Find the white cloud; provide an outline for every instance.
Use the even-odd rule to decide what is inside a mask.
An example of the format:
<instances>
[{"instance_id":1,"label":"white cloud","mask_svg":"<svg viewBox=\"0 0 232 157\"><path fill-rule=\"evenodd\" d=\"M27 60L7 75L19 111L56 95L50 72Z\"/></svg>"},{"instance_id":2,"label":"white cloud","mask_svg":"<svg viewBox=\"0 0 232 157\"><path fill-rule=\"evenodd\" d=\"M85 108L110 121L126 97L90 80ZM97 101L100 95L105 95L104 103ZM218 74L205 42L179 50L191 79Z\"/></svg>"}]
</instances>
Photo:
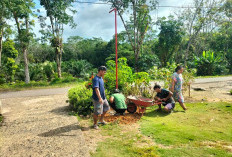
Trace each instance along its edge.
<instances>
[{"instance_id":1,"label":"white cloud","mask_svg":"<svg viewBox=\"0 0 232 157\"><path fill-rule=\"evenodd\" d=\"M110 5L93 5L81 4L77 6L76 7L76 8L78 12L73 18L77 25L76 29L71 30L67 25L65 28L65 32L64 30L65 38L66 40L68 36L73 35L78 35L87 38L98 37L104 39L102 40L107 40L111 39L114 34L115 30L115 26L114 21L115 18L114 13L109 14L110 9ZM124 28L121 21L118 16L118 32L119 32L125 29Z\"/></svg>"},{"instance_id":2,"label":"white cloud","mask_svg":"<svg viewBox=\"0 0 232 157\"><path fill-rule=\"evenodd\" d=\"M108 41L113 38L111 37L113 36L115 31L114 20L114 13L109 14L110 9L110 5L85 4L81 3L82 4L75 4L75 8L78 12L73 16L74 20L77 25L76 29L72 29L68 26L64 26L64 40L66 41L68 37L77 35L85 38L89 38L96 37L101 38L104 40ZM192 0L182 0L184 1L176 0L160 0L159 3L160 6L174 6L191 5ZM152 19L156 21L157 15L159 16L158 17L166 16L166 17L173 13L178 9L174 8L158 8L158 14L155 10L152 14ZM34 33L38 36L41 36L39 32L40 28L38 20L36 20L36 24L34 29ZM119 16L118 17L118 32L124 31L124 27ZM42 8L40 8L41 12L41 14L45 14L45 10Z\"/></svg>"}]
</instances>

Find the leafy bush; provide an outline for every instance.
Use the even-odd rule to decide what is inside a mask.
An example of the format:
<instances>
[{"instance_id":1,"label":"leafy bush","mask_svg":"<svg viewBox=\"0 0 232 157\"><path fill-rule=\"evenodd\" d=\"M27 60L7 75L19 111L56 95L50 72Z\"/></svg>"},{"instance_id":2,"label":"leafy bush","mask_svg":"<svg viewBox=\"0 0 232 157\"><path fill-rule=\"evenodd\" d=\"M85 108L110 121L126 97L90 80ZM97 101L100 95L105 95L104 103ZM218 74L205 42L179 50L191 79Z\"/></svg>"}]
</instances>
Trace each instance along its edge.
<instances>
[{"instance_id":1,"label":"leafy bush","mask_svg":"<svg viewBox=\"0 0 232 157\"><path fill-rule=\"evenodd\" d=\"M141 55L137 64L139 68L140 71L147 71L153 67L154 65L159 66L160 64L159 58L155 55L153 54L141 54Z\"/></svg>"},{"instance_id":2,"label":"leafy bush","mask_svg":"<svg viewBox=\"0 0 232 157\"><path fill-rule=\"evenodd\" d=\"M56 63L54 62L47 62L49 61L42 63L30 63L29 65L30 79L36 81L51 81L52 78L56 70ZM16 73L16 77L15 75L16 80L23 81L24 79L24 64L19 64Z\"/></svg>"},{"instance_id":3,"label":"leafy bush","mask_svg":"<svg viewBox=\"0 0 232 157\"><path fill-rule=\"evenodd\" d=\"M80 115L86 116L92 113L93 111L93 106L91 97L92 95L92 89L87 89L86 87L82 86L78 86L74 88L71 88L68 93L69 103L70 103L70 107Z\"/></svg>"},{"instance_id":4,"label":"leafy bush","mask_svg":"<svg viewBox=\"0 0 232 157\"><path fill-rule=\"evenodd\" d=\"M70 74L66 73L62 73L62 77L60 78L59 78L57 73L53 75L53 78L51 82L50 81L51 86L53 84L66 83L78 81L78 79L74 77Z\"/></svg>"},{"instance_id":5,"label":"leafy bush","mask_svg":"<svg viewBox=\"0 0 232 157\"><path fill-rule=\"evenodd\" d=\"M217 56L213 53L215 52L207 51L203 51L202 56L198 57L195 57L195 58L194 62L197 69L197 75L200 76L207 76L214 75L227 74L229 70L227 69L226 68L227 63L223 60L221 56Z\"/></svg>"},{"instance_id":6,"label":"leafy bush","mask_svg":"<svg viewBox=\"0 0 232 157\"><path fill-rule=\"evenodd\" d=\"M163 68L154 67L148 71L149 74L151 79L158 81L164 81L164 88L168 88L172 80L172 78L171 77L175 70L175 69L178 65L176 63L170 64L168 62L168 66ZM187 89L187 86L194 81L194 77L196 73L196 69L191 69L185 68L183 75L184 82L183 87L185 89Z\"/></svg>"},{"instance_id":7,"label":"leafy bush","mask_svg":"<svg viewBox=\"0 0 232 157\"><path fill-rule=\"evenodd\" d=\"M36 81L42 81L40 80L44 81L47 81L48 79L45 73L42 65L41 64L37 64L33 63L31 64L29 64L30 79Z\"/></svg>"},{"instance_id":8,"label":"leafy bush","mask_svg":"<svg viewBox=\"0 0 232 157\"><path fill-rule=\"evenodd\" d=\"M125 58L119 58L118 61L118 87L126 96L129 95L138 95L142 96L151 97L151 94L149 89L147 88L150 86L149 81L150 83L150 78L148 73L144 72L132 73L132 68L127 65L127 59ZM115 61L111 60L110 60L108 61L107 62L107 74L106 74L104 79L105 81L105 86L109 93L113 93L116 87L116 68Z\"/></svg>"},{"instance_id":9,"label":"leafy bush","mask_svg":"<svg viewBox=\"0 0 232 157\"><path fill-rule=\"evenodd\" d=\"M89 78L92 68L93 67L92 64L91 64L85 60L72 60L70 61L62 62L62 71L65 72L72 74L73 76L85 78Z\"/></svg>"},{"instance_id":10,"label":"leafy bush","mask_svg":"<svg viewBox=\"0 0 232 157\"><path fill-rule=\"evenodd\" d=\"M13 82L15 78L16 68L17 70L17 65L15 63L15 59L16 59L18 55L18 51L15 49L15 45L13 41L14 40L7 40L3 43L2 48L2 66L0 70L0 84L2 84L8 82Z\"/></svg>"},{"instance_id":11,"label":"leafy bush","mask_svg":"<svg viewBox=\"0 0 232 157\"><path fill-rule=\"evenodd\" d=\"M230 90L230 94L232 95L232 90Z\"/></svg>"},{"instance_id":12,"label":"leafy bush","mask_svg":"<svg viewBox=\"0 0 232 157\"><path fill-rule=\"evenodd\" d=\"M133 81L132 83L128 83L124 86L124 90L123 90L125 95L127 96L128 95L132 95L141 96L149 98L153 97L152 96L152 91L150 85L150 78L148 73L144 72L137 72L139 73L134 73L133 76Z\"/></svg>"},{"instance_id":13,"label":"leafy bush","mask_svg":"<svg viewBox=\"0 0 232 157\"><path fill-rule=\"evenodd\" d=\"M52 77L54 74L56 70L56 63L55 62L51 62L45 61L47 62L42 63L43 68L43 72L44 72L49 82L50 80L51 82Z\"/></svg>"},{"instance_id":14,"label":"leafy bush","mask_svg":"<svg viewBox=\"0 0 232 157\"><path fill-rule=\"evenodd\" d=\"M0 71L0 85L6 83L6 79L4 73L1 71L2 69Z\"/></svg>"},{"instance_id":15,"label":"leafy bush","mask_svg":"<svg viewBox=\"0 0 232 157\"><path fill-rule=\"evenodd\" d=\"M122 91L124 91L124 88L126 84L130 84L134 81L133 80L132 68L127 65L127 59L125 58L119 58L118 61L118 88ZM115 61L111 60L110 60L106 62L107 68L107 72L104 78L105 82L105 86L107 90L108 89L109 92L112 93L114 92L116 85L116 66Z\"/></svg>"}]
</instances>

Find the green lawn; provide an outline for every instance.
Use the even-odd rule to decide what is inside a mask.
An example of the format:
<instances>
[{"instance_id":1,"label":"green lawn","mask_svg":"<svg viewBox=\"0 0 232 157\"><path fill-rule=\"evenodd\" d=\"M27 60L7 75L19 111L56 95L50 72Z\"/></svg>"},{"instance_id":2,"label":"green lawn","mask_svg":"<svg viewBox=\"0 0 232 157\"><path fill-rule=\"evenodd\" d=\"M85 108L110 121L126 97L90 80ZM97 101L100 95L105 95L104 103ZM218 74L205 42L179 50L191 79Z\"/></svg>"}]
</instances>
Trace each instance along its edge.
<instances>
[{"instance_id":1,"label":"green lawn","mask_svg":"<svg viewBox=\"0 0 232 157\"><path fill-rule=\"evenodd\" d=\"M109 156L131 156L159 156L164 157L168 156L179 157L209 157L207 156L227 157L232 156L232 120L231 116L232 112L232 103L219 103L197 103L187 104L189 110L184 113L178 104L174 113L168 114L161 112L154 111L154 108L148 110L139 122L139 129L135 129L131 131L124 130L124 126L113 124L102 127L102 134L107 137L106 140L98 144L97 152L91 155L94 156L100 157Z\"/></svg>"},{"instance_id":2,"label":"green lawn","mask_svg":"<svg viewBox=\"0 0 232 157\"><path fill-rule=\"evenodd\" d=\"M37 82L32 81L31 83L27 84L23 83L7 84L0 85L0 92L13 91L20 91L30 89L38 89L51 88L55 88L66 87L75 86L79 84L83 83L83 81L77 81L73 82L61 83L50 84L49 82L45 82L41 81Z\"/></svg>"}]
</instances>

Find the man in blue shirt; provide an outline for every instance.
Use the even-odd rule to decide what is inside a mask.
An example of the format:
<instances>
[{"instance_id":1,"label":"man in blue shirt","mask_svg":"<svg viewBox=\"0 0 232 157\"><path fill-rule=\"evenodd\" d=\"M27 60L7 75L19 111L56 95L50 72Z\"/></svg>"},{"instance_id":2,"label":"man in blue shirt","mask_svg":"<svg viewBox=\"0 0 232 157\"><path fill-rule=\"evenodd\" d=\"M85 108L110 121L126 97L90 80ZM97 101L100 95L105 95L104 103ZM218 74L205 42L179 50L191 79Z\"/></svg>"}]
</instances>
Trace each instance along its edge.
<instances>
[{"instance_id":1,"label":"man in blue shirt","mask_svg":"<svg viewBox=\"0 0 232 157\"><path fill-rule=\"evenodd\" d=\"M100 66L98 69L98 73L94 78L92 81L93 85L93 95L92 95L94 107L94 117L93 115L94 123L94 128L97 129L98 129L97 120L98 122L98 116L101 115L100 122L98 123L102 124L106 124L105 120L104 122L104 117L107 111L110 109L109 104L107 100L105 95L104 82L102 77L105 75L106 71L107 70L105 66Z\"/></svg>"}]
</instances>

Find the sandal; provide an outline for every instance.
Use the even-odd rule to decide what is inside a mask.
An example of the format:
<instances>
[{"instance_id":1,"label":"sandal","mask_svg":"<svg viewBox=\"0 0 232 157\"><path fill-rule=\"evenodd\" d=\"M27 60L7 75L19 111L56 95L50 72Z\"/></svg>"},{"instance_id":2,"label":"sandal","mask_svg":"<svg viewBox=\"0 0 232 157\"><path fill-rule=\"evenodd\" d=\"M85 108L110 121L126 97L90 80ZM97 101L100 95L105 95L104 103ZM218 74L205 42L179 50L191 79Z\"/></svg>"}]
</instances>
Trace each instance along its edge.
<instances>
[{"instance_id":1,"label":"sandal","mask_svg":"<svg viewBox=\"0 0 232 157\"><path fill-rule=\"evenodd\" d=\"M108 123L104 121L102 122L98 122L98 124L106 125Z\"/></svg>"},{"instance_id":2,"label":"sandal","mask_svg":"<svg viewBox=\"0 0 232 157\"><path fill-rule=\"evenodd\" d=\"M94 127L93 128L97 130L99 129L98 125L96 124L92 126Z\"/></svg>"}]
</instances>

